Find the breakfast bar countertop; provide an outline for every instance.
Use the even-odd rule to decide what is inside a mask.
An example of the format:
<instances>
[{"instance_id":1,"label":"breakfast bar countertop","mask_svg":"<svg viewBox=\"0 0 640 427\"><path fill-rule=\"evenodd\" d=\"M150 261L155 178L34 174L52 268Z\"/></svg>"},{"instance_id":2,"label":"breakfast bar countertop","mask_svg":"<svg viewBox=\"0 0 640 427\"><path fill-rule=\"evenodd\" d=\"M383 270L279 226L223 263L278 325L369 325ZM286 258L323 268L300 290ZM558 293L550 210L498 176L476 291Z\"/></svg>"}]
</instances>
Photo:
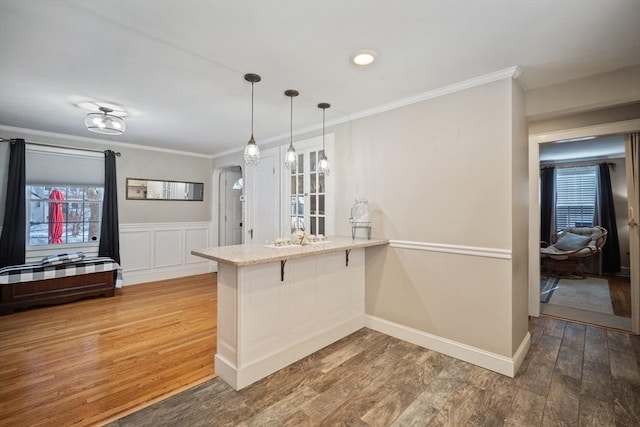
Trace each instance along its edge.
<instances>
[{"instance_id":1,"label":"breakfast bar countertop","mask_svg":"<svg viewBox=\"0 0 640 427\"><path fill-rule=\"evenodd\" d=\"M247 244L199 249L190 251L192 255L201 257L222 263L226 263L236 266L244 266L260 264L305 257L359 248L363 248L388 244L388 239L368 239L339 236L329 236L326 241L305 245L293 245L278 247L268 246L264 244Z\"/></svg>"}]
</instances>

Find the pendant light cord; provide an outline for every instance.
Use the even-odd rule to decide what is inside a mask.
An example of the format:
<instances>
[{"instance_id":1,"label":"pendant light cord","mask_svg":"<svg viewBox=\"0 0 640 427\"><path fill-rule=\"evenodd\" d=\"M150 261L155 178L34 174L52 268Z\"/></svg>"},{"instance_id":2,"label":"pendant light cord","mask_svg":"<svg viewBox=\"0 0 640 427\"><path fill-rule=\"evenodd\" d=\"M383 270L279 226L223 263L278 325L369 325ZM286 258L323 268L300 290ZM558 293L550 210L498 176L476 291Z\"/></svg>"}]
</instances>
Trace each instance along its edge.
<instances>
[{"instance_id":1,"label":"pendant light cord","mask_svg":"<svg viewBox=\"0 0 640 427\"><path fill-rule=\"evenodd\" d=\"M251 82L252 86L252 93L251 112L251 134L253 140L254 121L254 82Z\"/></svg>"},{"instance_id":2,"label":"pendant light cord","mask_svg":"<svg viewBox=\"0 0 640 427\"><path fill-rule=\"evenodd\" d=\"M293 113L293 96L291 96L290 99L291 100L290 105L290 144L292 147L293 142L292 131Z\"/></svg>"},{"instance_id":3,"label":"pendant light cord","mask_svg":"<svg viewBox=\"0 0 640 427\"><path fill-rule=\"evenodd\" d=\"M325 141L325 114L326 110L327 109L323 108L323 156L327 157L326 156Z\"/></svg>"}]
</instances>

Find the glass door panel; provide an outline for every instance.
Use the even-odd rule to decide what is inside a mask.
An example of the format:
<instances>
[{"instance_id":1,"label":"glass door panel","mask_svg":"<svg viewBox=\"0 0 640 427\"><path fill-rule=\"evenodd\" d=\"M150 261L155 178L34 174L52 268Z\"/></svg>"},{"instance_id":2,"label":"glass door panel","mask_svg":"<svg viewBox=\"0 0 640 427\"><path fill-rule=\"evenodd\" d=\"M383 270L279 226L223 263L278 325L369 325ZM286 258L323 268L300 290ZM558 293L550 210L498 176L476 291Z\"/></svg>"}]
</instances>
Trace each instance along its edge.
<instances>
[{"instance_id":1,"label":"glass door panel","mask_svg":"<svg viewBox=\"0 0 640 427\"><path fill-rule=\"evenodd\" d=\"M316 172L317 168L317 162L322 156L322 150L312 149L299 153L298 164L298 169L290 171L291 217L291 233L298 229L304 229L311 234L325 234L325 176Z\"/></svg>"}]
</instances>

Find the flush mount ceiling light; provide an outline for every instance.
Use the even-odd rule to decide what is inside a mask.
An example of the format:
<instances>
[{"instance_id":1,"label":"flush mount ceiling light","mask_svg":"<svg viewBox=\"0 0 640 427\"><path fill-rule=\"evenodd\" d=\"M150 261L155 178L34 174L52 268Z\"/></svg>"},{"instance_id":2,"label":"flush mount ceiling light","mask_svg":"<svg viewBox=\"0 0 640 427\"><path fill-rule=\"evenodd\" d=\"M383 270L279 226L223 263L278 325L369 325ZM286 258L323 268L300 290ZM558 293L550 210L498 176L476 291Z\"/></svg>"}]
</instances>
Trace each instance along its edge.
<instances>
[{"instance_id":1,"label":"flush mount ceiling light","mask_svg":"<svg viewBox=\"0 0 640 427\"><path fill-rule=\"evenodd\" d=\"M323 113L323 121L322 134L323 148L322 155L318 163L317 169L320 174L329 175L330 171L330 165L326 155L325 138L325 113L327 108L330 108L330 104L326 103L318 103L318 108L322 109Z\"/></svg>"},{"instance_id":2,"label":"flush mount ceiling light","mask_svg":"<svg viewBox=\"0 0 640 427\"><path fill-rule=\"evenodd\" d=\"M356 52L351 56L351 60L355 65L364 66L372 64L376 60L377 56L376 52L372 50L361 50Z\"/></svg>"},{"instance_id":3,"label":"flush mount ceiling light","mask_svg":"<svg viewBox=\"0 0 640 427\"><path fill-rule=\"evenodd\" d=\"M290 121L291 125L290 130L290 144L288 149L285 155L285 165L288 170L295 170L297 166L297 160L298 156L293 145L293 135L292 131L293 115L293 98L299 95L299 92L296 90L287 90L283 93L290 98L291 102L290 115Z\"/></svg>"},{"instance_id":4,"label":"flush mount ceiling light","mask_svg":"<svg viewBox=\"0 0 640 427\"><path fill-rule=\"evenodd\" d=\"M261 81L261 77L258 75L249 73L244 76L245 80L251 83L251 136L244 151L244 159L246 165L256 165L260 158L260 151L258 147L254 138L253 131L254 107L254 84Z\"/></svg>"},{"instance_id":5,"label":"flush mount ceiling light","mask_svg":"<svg viewBox=\"0 0 640 427\"><path fill-rule=\"evenodd\" d=\"M122 118L112 114L113 110L109 108L100 106L99 109L102 113L88 113L84 122L89 131L101 134L110 135L122 135L126 129L126 124Z\"/></svg>"}]
</instances>

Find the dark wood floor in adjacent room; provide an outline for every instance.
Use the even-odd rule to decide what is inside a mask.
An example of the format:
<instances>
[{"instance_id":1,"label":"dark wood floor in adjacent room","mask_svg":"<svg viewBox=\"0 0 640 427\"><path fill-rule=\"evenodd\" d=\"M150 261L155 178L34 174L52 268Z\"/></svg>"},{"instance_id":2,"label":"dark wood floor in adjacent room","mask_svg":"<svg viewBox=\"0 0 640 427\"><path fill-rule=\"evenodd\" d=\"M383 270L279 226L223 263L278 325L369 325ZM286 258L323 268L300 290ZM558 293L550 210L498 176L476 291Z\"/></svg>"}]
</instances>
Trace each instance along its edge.
<instances>
[{"instance_id":1,"label":"dark wood floor in adjacent room","mask_svg":"<svg viewBox=\"0 0 640 427\"><path fill-rule=\"evenodd\" d=\"M206 274L125 287L115 297L91 299L53 307L41 308L0 317L0 426L79 426L98 425L212 377L216 338L216 274Z\"/></svg>"}]
</instances>

